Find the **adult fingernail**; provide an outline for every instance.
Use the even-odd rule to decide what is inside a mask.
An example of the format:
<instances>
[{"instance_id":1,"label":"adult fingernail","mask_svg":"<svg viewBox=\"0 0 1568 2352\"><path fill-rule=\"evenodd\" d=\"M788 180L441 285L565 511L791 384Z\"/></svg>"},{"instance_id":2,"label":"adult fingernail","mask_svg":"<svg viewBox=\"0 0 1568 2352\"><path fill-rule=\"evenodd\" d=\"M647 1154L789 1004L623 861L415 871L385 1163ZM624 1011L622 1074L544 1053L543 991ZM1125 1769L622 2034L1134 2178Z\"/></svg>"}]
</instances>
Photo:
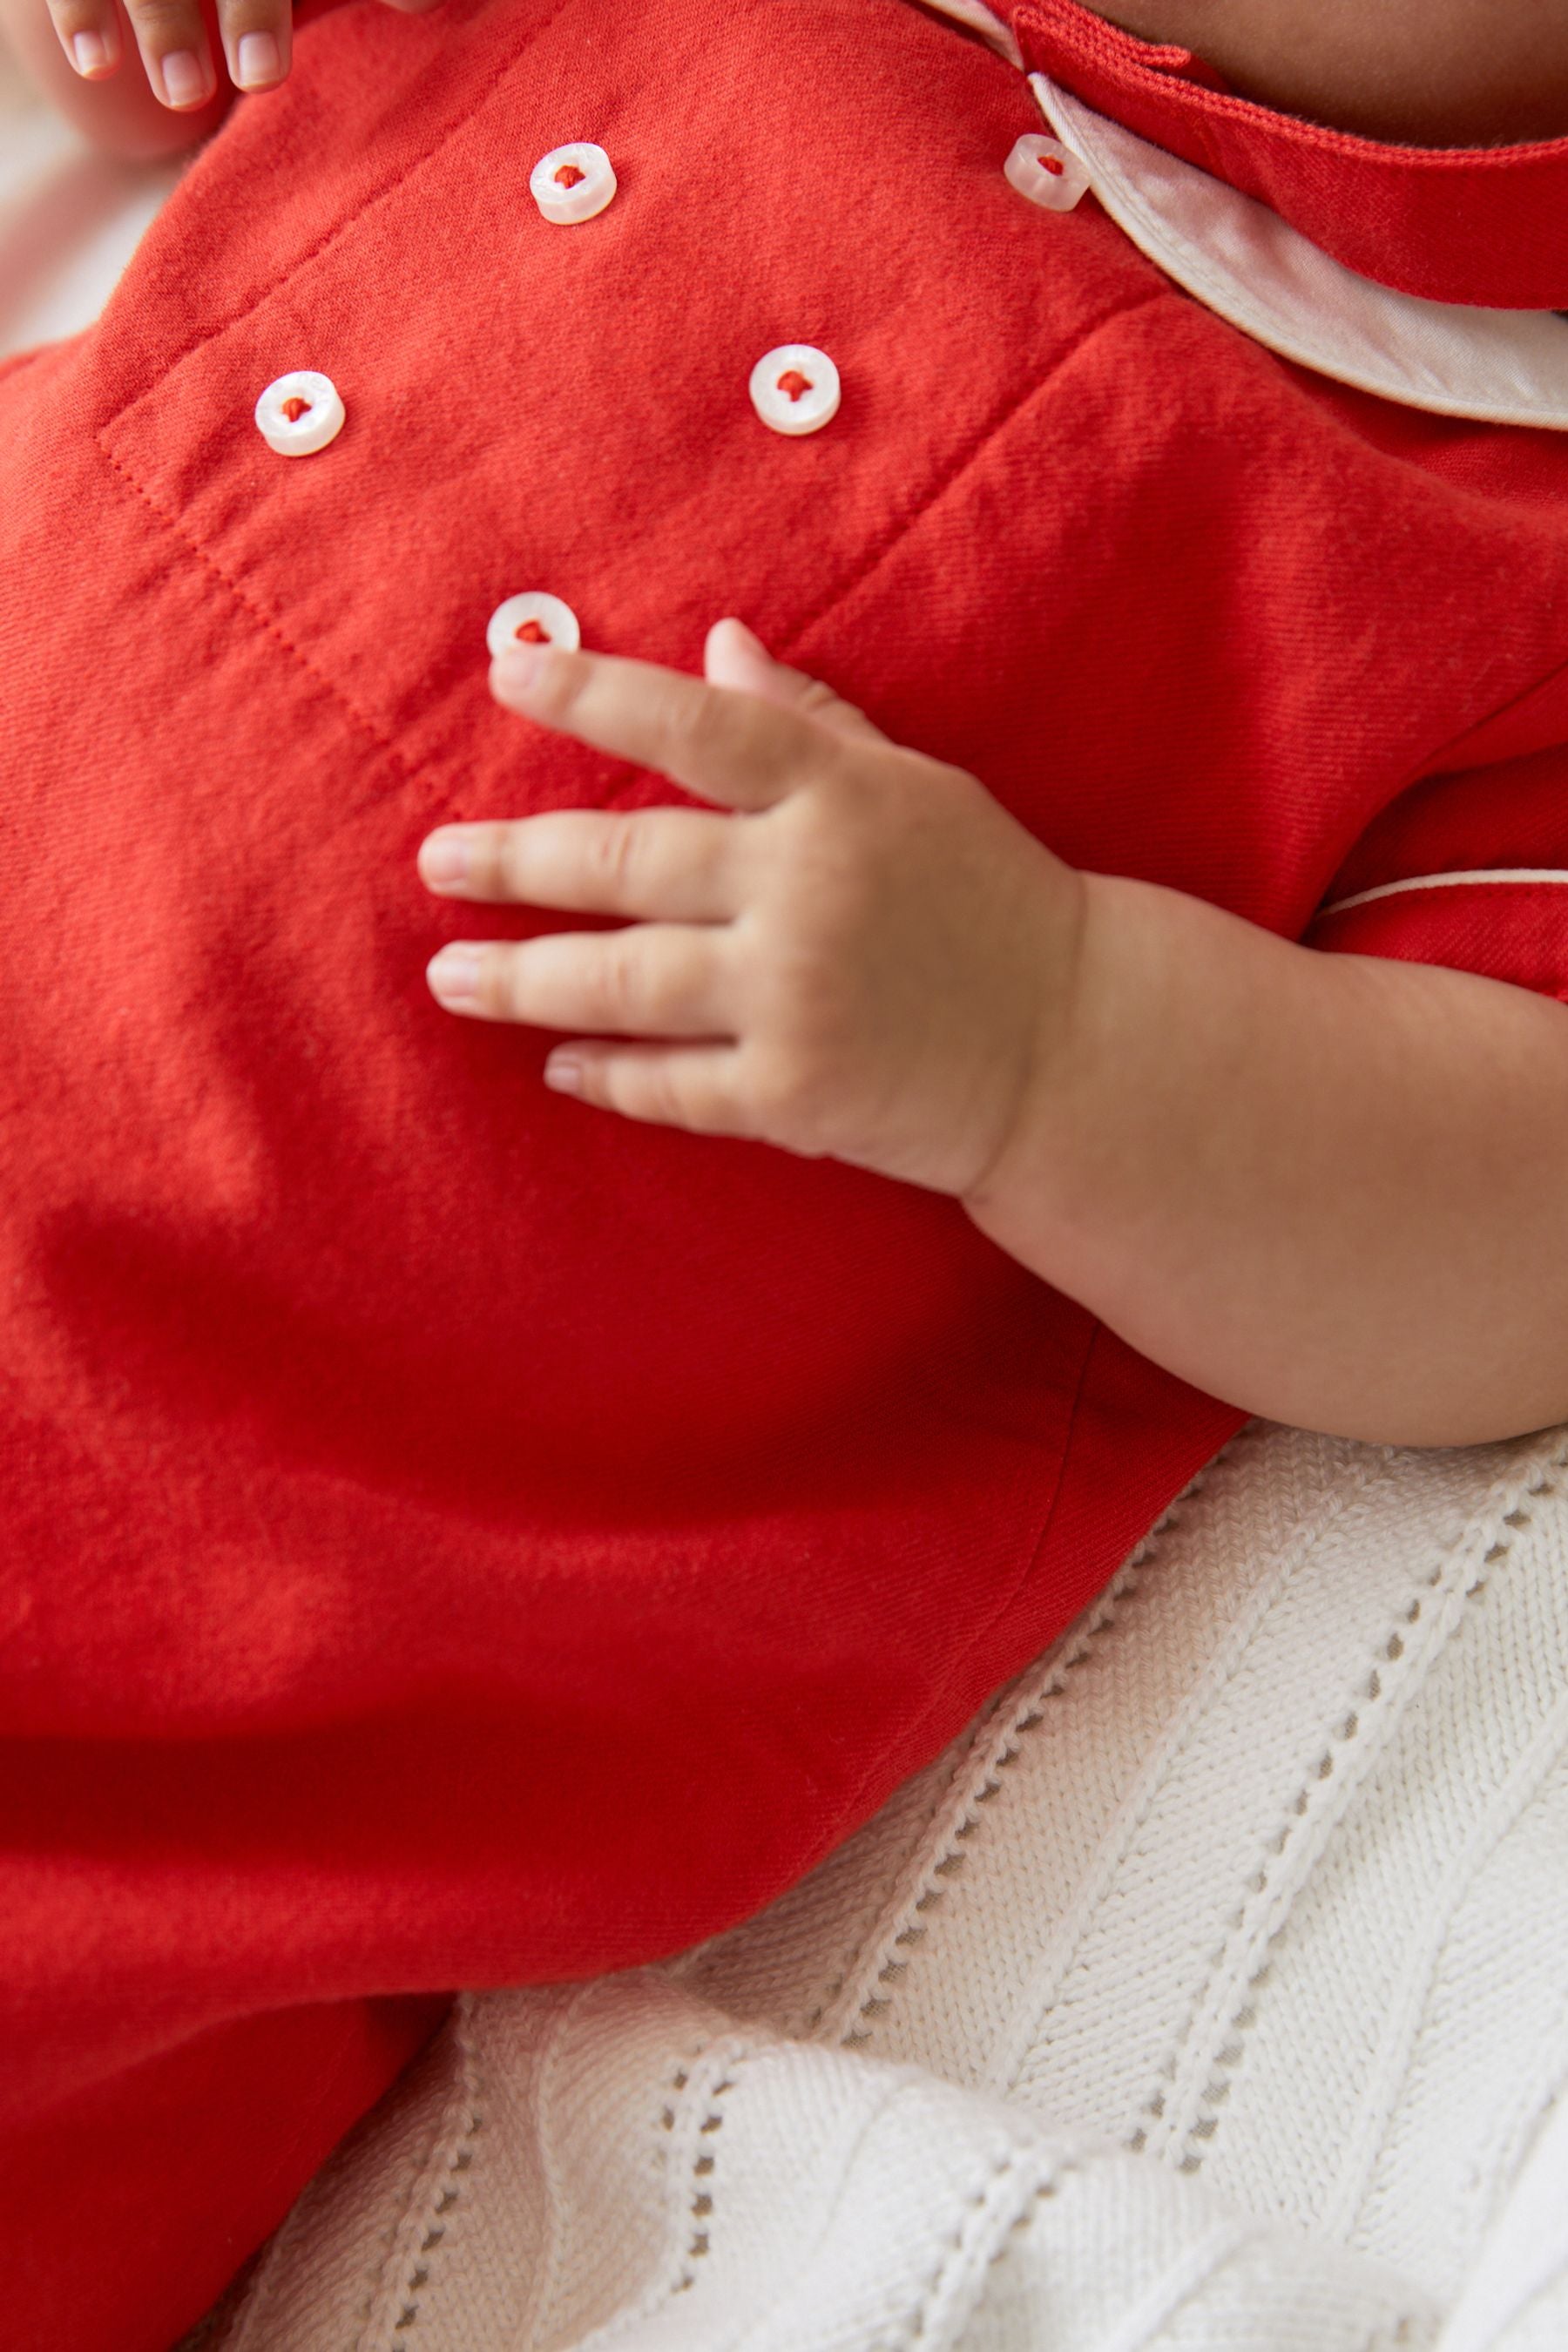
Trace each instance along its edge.
<instances>
[{"instance_id":1,"label":"adult fingernail","mask_svg":"<svg viewBox=\"0 0 1568 2352\"><path fill-rule=\"evenodd\" d=\"M427 884L441 886L457 885L466 878L469 864L468 850L464 835L456 832L439 832L426 838L418 854L419 872Z\"/></svg>"},{"instance_id":2,"label":"adult fingernail","mask_svg":"<svg viewBox=\"0 0 1568 2352\"><path fill-rule=\"evenodd\" d=\"M108 46L101 34L96 31L81 31L73 37L71 47L73 61L79 75L89 79L104 71L110 62Z\"/></svg>"},{"instance_id":3,"label":"adult fingernail","mask_svg":"<svg viewBox=\"0 0 1568 2352\"><path fill-rule=\"evenodd\" d=\"M427 965L427 982L434 994L445 1005L463 1005L478 1003L481 951L478 946L457 943L442 949Z\"/></svg>"},{"instance_id":4,"label":"adult fingernail","mask_svg":"<svg viewBox=\"0 0 1568 2352\"><path fill-rule=\"evenodd\" d=\"M247 90L269 88L282 79L283 68L279 42L270 31L246 33L238 42L236 54L237 79L239 88Z\"/></svg>"},{"instance_id":5,"label":"adult fingernail","mask_svg":"<svg viewBox=\"0 0 1568 2352\"><path fill-rule=\"evenodd\" d=\"M195 53L186 49L167 54L162 58L160 69L164 98L170 107L178 110L193 108L204 102L209 93L208 79L203 65Z\"/></svg>"}]
</instances>

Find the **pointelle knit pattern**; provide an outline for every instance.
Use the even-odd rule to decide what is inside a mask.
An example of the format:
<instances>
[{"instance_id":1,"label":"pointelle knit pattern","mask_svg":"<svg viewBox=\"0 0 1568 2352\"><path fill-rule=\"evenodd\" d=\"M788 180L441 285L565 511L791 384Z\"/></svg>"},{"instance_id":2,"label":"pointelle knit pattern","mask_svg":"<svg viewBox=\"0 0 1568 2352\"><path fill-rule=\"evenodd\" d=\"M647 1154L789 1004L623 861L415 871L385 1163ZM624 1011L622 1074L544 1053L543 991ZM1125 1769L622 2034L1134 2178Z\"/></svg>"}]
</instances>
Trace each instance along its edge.
<instances>
[{"instance_id":1,"label":"pointelle knit pattern","mask_svg":"<svg viewBox=\"0 0 1568 2352\"><path fill-rule=\"evenodd\" d=\"M312 2185L239 2297L204 2331L205 2352L1560 2352L1568 2332L1568 1433L1446 1454L1365 1447L1255 1423L1189 1488L1084 1619L827 1864L756 1921L666 1967L574 1987L467 1995L433 2050Z\"/></svg>"}]
</instances>

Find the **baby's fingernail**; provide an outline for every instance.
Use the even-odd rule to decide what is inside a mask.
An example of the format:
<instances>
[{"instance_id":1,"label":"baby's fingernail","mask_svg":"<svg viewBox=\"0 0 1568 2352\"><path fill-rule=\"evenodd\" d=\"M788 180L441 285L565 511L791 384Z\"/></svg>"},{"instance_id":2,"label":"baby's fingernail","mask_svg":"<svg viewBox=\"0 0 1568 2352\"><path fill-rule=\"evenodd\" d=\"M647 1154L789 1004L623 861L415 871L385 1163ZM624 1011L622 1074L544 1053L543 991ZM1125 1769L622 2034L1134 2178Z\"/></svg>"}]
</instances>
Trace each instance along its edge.
<instances>
[{"instance_id":1,"label":"baby's fingernail","mask_svg":"<svg viewBox=\"0 0 1568 2352\"><path fill-rule=\"evenodd\" d=\"M735 632L748 647L765 656L767 650L763 642L750 627L737 616L731 615L727 619L726 625Z\"/></svg>"},{"instance_id":2,"label":"baby's fingernail","mask_svg":"<svg viewBox=\"0 0 1568 2352\"><path fill-rule=\"evenodd\" d=\"M269 31L246 33L238 41L236 55L236 79L239 88L247 90L269 88L282 79L283 70L280 48L275 36Z\"/></svg>"},{"instance_id":3,"label":"baby's fingernail","mask_svg":"<svg viewBox=\"0 0 1568 2352\"><path fill-rule=\"evenodd\" d=\"M492 693L505 704L524 698L538 676L544 647L528 643L518 643L495 658L490 672Z\"/></svg>"},{"instance_id":4,"label":"baby's fingernail","mask_svg":"<svg viewBox=\"0 0 1568 2352\"><path fill-rule=\"evenodd\" d=\"M71 53L77 71L84 78L90 79L107 69L110 61L108 46L101 34L96 31L82 31L74 36L71 44Z\"/></svg>"},{"instance_id":5,"label":"baby's fingernail","mask_svg":"<svg viewBox=\"0 0 1568 2352\"><path fill-rule=\"evenodd\" d=\"M422 845L418 856L419 872L427 884L441 886L456 885L466 879L469 864L468 850L465 837L457 831L434 833Z\"/></svg>"},{"instance_id":6,"label":"baby's fingernail","mask_svg":"<svg viewBox=\"0 0 1568 2352\"><path fill-rule=\"evenodd\" d=\"M570 1094L580 1094L583 1088L584 1066L580 1058L570 1054L553 1053L548 1056L543 1072L544 1083L552 1089Z\"/></svg>"},{"instance_id":7,"label":"baby's fingernail","mask_svg":"<svg viewBox=\"0 0 1568 2352\"><path fill-rule=\"evenodd\" d=\"M477 1003L482 951L478 946L458 943L443 948L428 963L426 977L433 993L446 1005L464 1005Z\"/></svg>"},{"instance_id":8,"label":"baby's fingernail","mask_svg":"<svg viewBox=\"0 0 1568 2352\"><path fill-rule=\"evenodd\" d=\"M204 102L210 93L207 75L196 55L187 49L166 54L161 60L160 70L164 98L167 104L176 110L191 109Z\"/></svg>"}]
</instances>

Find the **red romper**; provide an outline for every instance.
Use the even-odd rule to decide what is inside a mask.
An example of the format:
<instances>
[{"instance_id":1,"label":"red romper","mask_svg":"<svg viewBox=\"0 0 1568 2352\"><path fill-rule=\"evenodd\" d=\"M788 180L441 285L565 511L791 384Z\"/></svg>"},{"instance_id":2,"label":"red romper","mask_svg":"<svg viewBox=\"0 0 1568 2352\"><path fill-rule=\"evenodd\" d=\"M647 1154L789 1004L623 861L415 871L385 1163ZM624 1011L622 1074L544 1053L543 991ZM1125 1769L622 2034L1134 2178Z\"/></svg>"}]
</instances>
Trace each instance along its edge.
<instances>
[{"instance_id":1,"label":"red romper","mask_svg":"<svg viewBox=\"0 0 1568 2352\"><path fill-rule=\"evenodd\" d=\"M907 741L970 769L1064 858L1192 891L1292 940L1457 964L1568 995L1568 438L1400 406L1266 350L1171 280L1093 199L1063 215L1025 202L1001 167L1042 115L1018 63L909 0L462 0L414 23L358 0L305 34L289 89L237 113L171 201L97 330L0 372L0 646L5 653L0 1467L0 2173L27 2247L6 2285L9 2341L29 2352L156 2352L194 2319L421 2038L450 1987L581 1975L666 1954L759 1907L838 1843L1075 1614L1242 1416L1158 1370L979 1235L954 1202L836 1163L626 1122L543 1091L544 1034L454 1022L428 997L425 961L474 917L424 892L414 852L437 822L679 799L670 786L502 715L486 691L486 618L514 591L563 596L593 646L695 668L709 622L732 611ZM1568 146L1436 160L1293 127L1216 91L1185 57L1113 37L1067 0L1016 10L1022 63L1274 205L1356 268L1448 300L1568 305ZM844 383L838 415L809 437L768 432L746 397L753 362L785 341L826 350ZM253 425L261 388L294 368L328 373L348 414L330 448L290 463ZM605 146L620 188L593 222L553 226L528 193L537 158L577 139ZM582 924L518 912L498 933Z\"/></svg>"}]
</instances>

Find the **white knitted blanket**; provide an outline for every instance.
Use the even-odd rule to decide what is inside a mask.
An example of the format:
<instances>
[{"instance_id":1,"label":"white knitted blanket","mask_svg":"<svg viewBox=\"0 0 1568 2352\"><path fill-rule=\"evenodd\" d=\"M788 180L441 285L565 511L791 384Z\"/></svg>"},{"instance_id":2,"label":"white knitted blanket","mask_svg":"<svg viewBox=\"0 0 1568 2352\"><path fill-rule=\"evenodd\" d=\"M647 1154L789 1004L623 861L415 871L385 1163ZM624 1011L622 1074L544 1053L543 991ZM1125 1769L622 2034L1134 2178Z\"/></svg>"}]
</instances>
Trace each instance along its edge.
<instances>
[{"instance_id":1,"label":"white knitted blanket","mask_svg":"<svg viewBox=\"0 0 1568 2352\"><path fill-rule=\"evenodd\" d=\"M580 1987L468 1995L445 2035L308 2190L239 2302L205 2339L237 2352L1369 2352L1373 2346L1565 2352L1568 2313L1568 1437L1423 1455L1253 1424L1195 1483L1087 1617L850 1843L763 1917L669 1966Z\"/></svg>"}]
</instances>

